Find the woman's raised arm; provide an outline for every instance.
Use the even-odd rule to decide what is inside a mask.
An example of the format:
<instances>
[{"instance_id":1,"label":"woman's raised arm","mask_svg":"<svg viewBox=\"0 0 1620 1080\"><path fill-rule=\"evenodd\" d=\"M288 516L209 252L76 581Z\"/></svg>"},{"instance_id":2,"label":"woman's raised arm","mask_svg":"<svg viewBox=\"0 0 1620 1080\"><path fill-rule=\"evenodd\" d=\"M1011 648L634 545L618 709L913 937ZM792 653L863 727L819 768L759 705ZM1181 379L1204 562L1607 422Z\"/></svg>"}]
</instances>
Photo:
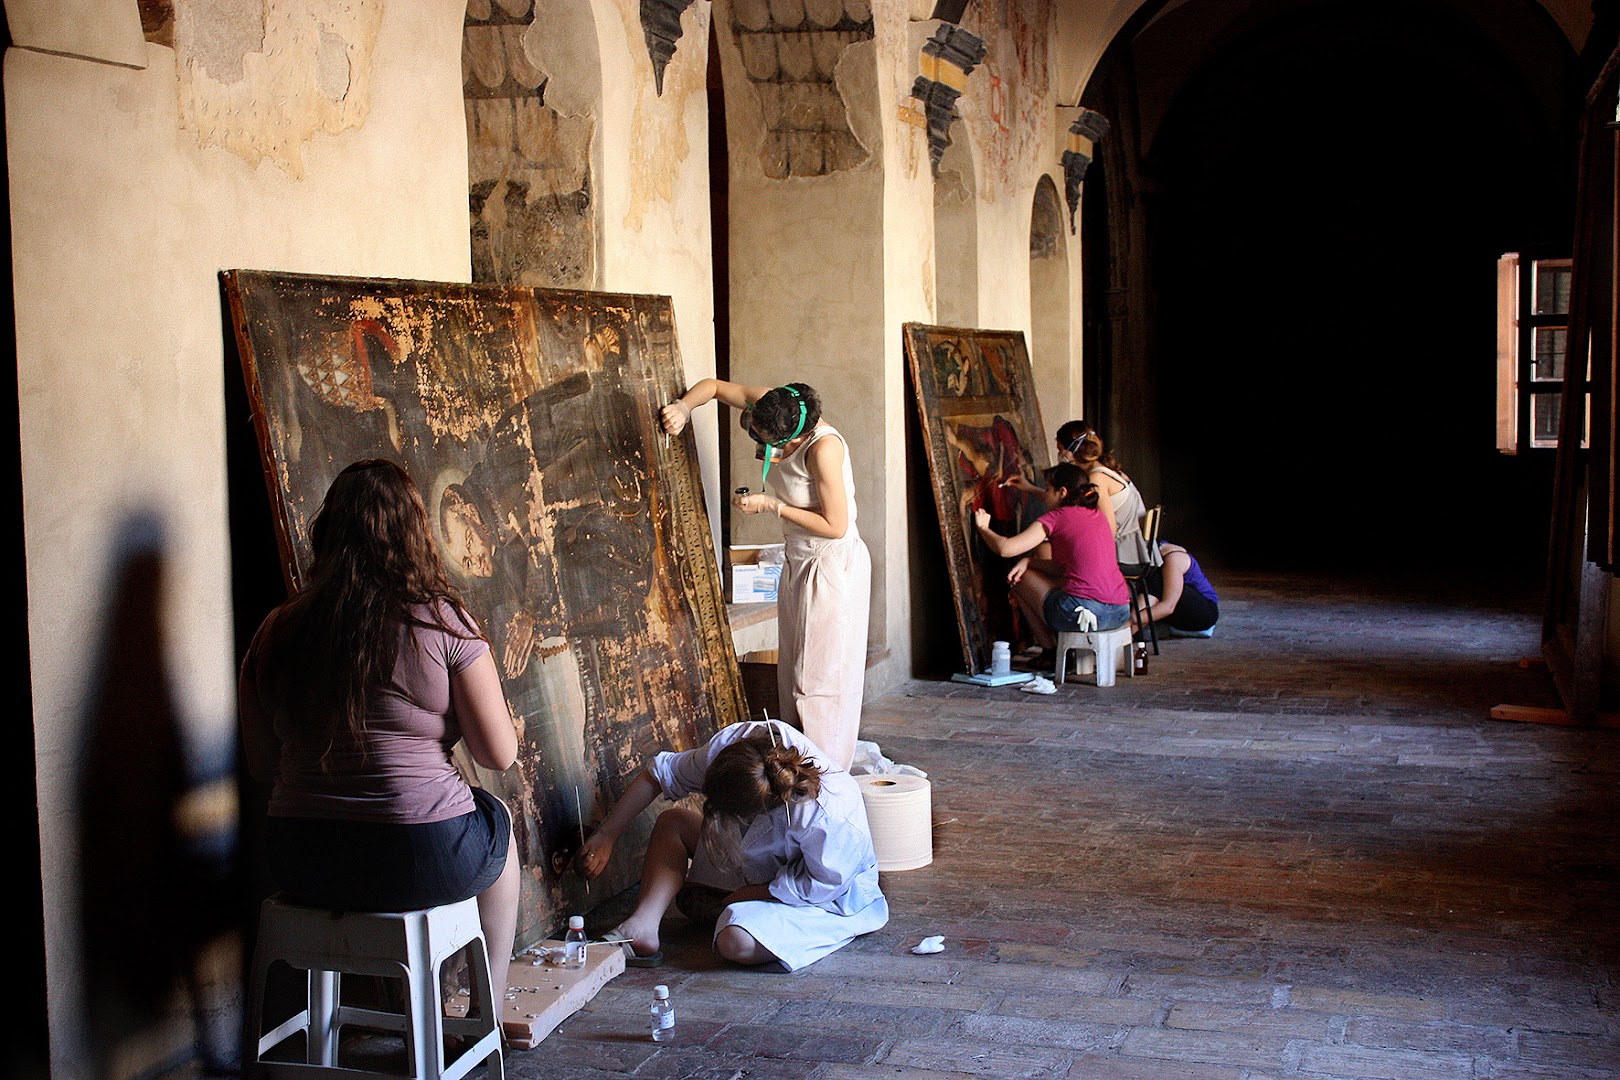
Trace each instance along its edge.
<instances>
[{"instance_id":1,"label":"woman's raised arm","mask_svg":"<svg viewBox=\"0 0 1620 1080\"><path fill-rule=\"evenodd\" d=\"M666 431L678 435L686 426L694 410L715 399L736 409L745 408L757 401L772 388L751 386L705 377L661 410L660 417Z\"/></svg>"},{"instance_id":2,"label":"woman's raised arm","mask_svg":"<svg viewBox=\"0 0 1620 1080\"><path fill-rule=\"evenodd\" d=\"M981 508L975 511L975 525L980 536L994 553L1005 558L1014 558L1034 550L1047 539L1048 534L1044 525L1038 520L1013 537L1004 537L992 531L990 525L992 520L989 512Z\"/></svg>"}]
</instances>

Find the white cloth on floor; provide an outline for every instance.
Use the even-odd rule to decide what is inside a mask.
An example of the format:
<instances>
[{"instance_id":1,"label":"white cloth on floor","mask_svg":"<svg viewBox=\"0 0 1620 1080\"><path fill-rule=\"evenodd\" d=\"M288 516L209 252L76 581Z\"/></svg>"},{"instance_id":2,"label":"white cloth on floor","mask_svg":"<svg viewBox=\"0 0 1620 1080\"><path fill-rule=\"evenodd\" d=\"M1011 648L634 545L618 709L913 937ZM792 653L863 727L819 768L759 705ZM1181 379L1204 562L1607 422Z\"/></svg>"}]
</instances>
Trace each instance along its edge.
<instances>
[{"instance_id":1,"label":"white cloth on floor","mask_svg":"<svg viewBox=\"0 0 1620 1080\"><path fill-rule=\"evenodd\" d=\"M715 755L738 739L769 730L777 740L797 748L823 770L817 798L773 808L748 822L739 841L739 866L722 866L700 842L686 880L731 891L749 884L766 884L776 901L746 901L727 906L715 931L738 924L791 971L806 965L888 922L888 905L879 887L878 868L863 798L856 780L802 733L778 721L749 721L722 728L704 747L688 751L658 753L648 768L667 798L678 799L701 789L706 770Z\"/></svg>"},{"instance_id":2,"label":"white cloth on floor","mask_svg":"<svg viewBox=\"0 0 1620 1080\"><path fill-rule=\"evenodd\" d=\"M860 775L906 774L926 779L928 774L924 771L913 766L896 763L884 755L877 743L865 740L856 740L854 759L848 770L853 774Z\"/></svg>"}]
</instances>

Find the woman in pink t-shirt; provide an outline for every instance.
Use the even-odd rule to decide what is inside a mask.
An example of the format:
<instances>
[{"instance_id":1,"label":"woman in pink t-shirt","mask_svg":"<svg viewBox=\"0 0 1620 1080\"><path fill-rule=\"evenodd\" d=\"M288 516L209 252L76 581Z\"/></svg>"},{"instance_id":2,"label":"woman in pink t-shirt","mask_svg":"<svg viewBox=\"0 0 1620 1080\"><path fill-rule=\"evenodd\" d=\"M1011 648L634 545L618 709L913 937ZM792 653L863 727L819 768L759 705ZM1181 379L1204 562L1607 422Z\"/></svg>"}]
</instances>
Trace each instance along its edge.
<instances>
[{"instance_id":1,"label":"woman in pink t-shirt","mask_svg":"<svg viewBox=\"0 0 1620 1080\"><path fill-rule=\"evenodd\" d=\"M266 618L243 661L238 699L244 756L255 778L273 783L266 832L268 868L285 895L296 902L340 910L405 911L477 897L498 1002L504 996L519 899L519 872L508 809L486 789L469 787L450 758L453 745L463 740L475 762L499 771L514 764L518 740L489 647L443 572L418 489L402 467L384 459L354 462L335 478L311 527L314 565L303 588Z\"/></svg>"},{"instance_id":2,"label":"woman in pink t-shirt","mask_svg":"<svg viewBox=\"0 0 1620 1080\"><path fill-rule=\"evenodd\" d=\"M1106 630L1125 625L1129 617L1129 592L1116 558L1113 521L1107 505L1080 467L1066 462L1045 471L1047 486L1043 493L1051 509L1017 535L1007 538L990 530L991 516L982 509L975 513L976 530L994 554L1016 560L1008 575L1015 597L1027 615L1037 641L1046 649L1056 646L1055 633L1078 630L1076 611L1084 607L1097 617L1097 629ZM1043 544L1050 544L1050 558L1031 558Z\"/></svg>"}]
</instances>

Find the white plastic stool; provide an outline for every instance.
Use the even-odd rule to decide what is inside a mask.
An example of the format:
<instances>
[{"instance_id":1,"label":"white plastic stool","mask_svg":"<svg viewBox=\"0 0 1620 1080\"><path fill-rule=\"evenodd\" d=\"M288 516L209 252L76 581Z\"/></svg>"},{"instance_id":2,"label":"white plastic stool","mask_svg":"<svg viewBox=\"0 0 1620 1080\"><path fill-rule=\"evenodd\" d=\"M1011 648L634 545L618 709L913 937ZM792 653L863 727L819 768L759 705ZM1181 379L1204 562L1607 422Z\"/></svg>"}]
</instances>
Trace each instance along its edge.
<instances>
[{"instance_id":1,"label":"white plastic stool","mask_svg":"<svg viewBox=\"0 0 1620 1080\"><path fill-rule=\"evenodd\" d=\"M1096 685L1100 687L1112 686L1115 682L1116 664L1123 658L1124 669L1131 678L1135 673L1132 654L1133 633L1128 623L1112 630L1080 632L1062 632L1057 635L1056 666L1053 682L1061 686L1065 679L1068 653L1073 650L1088 650L1095 655Z\"/></svg>"},{"instance_id":2,"label":"white plastic stool","mask_svg":"<svg viewBox=\"0 0 1620 1080\"><path fill-rule=\"evenodd\" d=\"M504 1080L499 1020L504 1006L493 994L487 951L474 898L441 907L399 913L339 912L303 907L272 897L262 905L249 1000L248 1074L302 1080L336 1075L348 1080L394 1075L337 1067L339 1028L348 1023L404 1033L410 1076L418 1080L458 1080L480 1062L490 1058L488 1080ZM308 987L306 1007L266 1033L262 1014L268 971L276 960L307 973ZM340 1004L341 973L402 978L407 1010L402 1014ZM440 966L463 948L468 952L473 1005L465 1018L445 1017L440 992ZM263 1055L300 1031L306 1034L304 1063L265 1061ZM467 1039L470 1043L447 1068L442 1050L446 1033Z\"/></svg>"}]
</instances>

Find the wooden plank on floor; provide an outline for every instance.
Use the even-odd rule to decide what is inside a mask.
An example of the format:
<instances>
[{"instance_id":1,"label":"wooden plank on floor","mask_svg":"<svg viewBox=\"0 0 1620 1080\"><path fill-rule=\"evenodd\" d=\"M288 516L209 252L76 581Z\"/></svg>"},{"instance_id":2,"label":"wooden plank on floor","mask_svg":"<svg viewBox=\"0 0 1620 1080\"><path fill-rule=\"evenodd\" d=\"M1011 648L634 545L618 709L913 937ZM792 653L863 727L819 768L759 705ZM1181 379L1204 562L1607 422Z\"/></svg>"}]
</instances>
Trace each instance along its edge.
<instances>
[{"instance_id":1,"label":"wooden plank on floor","mask_svg":"<svg viewBox=\"0 0 1620 1080\"><path fill-rule=\"evenodd\" d=\"M529 956L521 954L513 959L508 974L508 997L504 1003L504 1019L508 1046L519 1050L533 1049L562 1022L594 998L606 984L625 970L623 950L595 942L588 947L586 967L579 970L569 970L560 966L532 962ZM467 1008L467 998L458 998L446 1005L446 1013L463 1016ZM553 949L562 948L562 941L548 940L540 943L539 948Z\"/></svg>"},{"instance_id":2,"label":"wooden plank on floor","mask_svg":"<svg viewBox=\"0 0 1620 1080\"><path fill-rule=\"evenodd\" d=\"M1506 721L1564 726L1620 728L1620 714L1598 713L1591 723L1582 723L1571 718L1567 710L1543 707L1510 705L1505 704L1493 707L1490 711L1491 718Z\"/></svg>"}]
</instances>

